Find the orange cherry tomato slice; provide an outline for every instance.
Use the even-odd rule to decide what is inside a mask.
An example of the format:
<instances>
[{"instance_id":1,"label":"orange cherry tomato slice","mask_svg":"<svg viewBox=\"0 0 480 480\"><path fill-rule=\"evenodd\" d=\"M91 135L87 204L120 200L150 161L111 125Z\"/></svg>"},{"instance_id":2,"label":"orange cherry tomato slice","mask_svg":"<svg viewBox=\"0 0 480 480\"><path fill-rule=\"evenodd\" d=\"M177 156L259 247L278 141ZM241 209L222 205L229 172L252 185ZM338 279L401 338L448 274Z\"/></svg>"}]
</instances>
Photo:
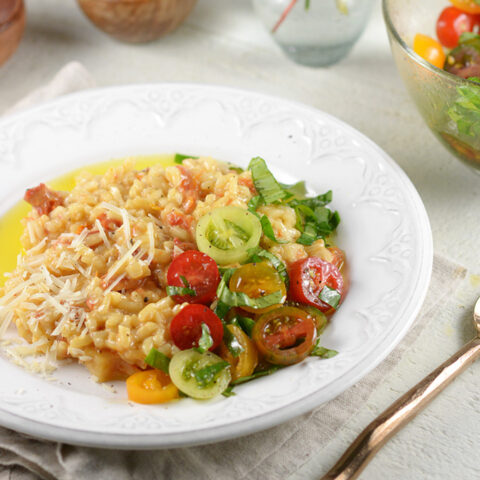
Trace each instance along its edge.
<instances>
[{"instance_id":1,"label":"orange cherry tomato slice","mask_svg":"<svg viewBox=\"0 0 480 480\"><path fill-rule=\"evenodd\" d=\"M306 358L315 344L317 336L316 326L312 316L303 310L295 307L282 307L264 314L258 319L253 328L252 333L252 337L259 351L268 362L278 365L291 365L300 362Z\"/></svg>"},{"instance_id":2,"label":"orange cherry tomato slice","mask_svg":"<svg viewBox=\"0 0 480 480\"><path fill-rule=\"evenodd\" d=\"M127 391L129 400L143 404L150 404L165 403L170 401L179 397L179 393L177 388L171 381L170 377L165 373L159 370L152 369L135 373L126 379L126 383Z\"/></svg>"},{"instance_id":3,"label":"orange cherry tomato slice","mask_svg":"<svg viewBox=\"0 0 480 480\"><path fill-rule=\"evenodd\" d=\"M459 9L465 12L472 14L476 14L480 13L480 4L477 3L473 0L450 0L451 3Z\"/></svg>"},{"instance_id":4,"label":"orange cherry tomato slice","mask_svg":"<svg viewBox=\"0 0 480 480\"><path fill-rule=\"evenodd\" d=\"M445 53L441 44L437 41L430 37L426 35L420 34L416 34L414 39L413 48L416 54L417 54L425 60L439 69L443 69L446 57Z\"/></svg>"},{"instance_id":5,"label":"orange cherry tomato slice","mask_svg":"<svg viewBox=\"0 0 480 480\"><path fill-rule=\"evenodd\" d=\"M237 269L232 276L229 283L229 287L231 291L244 293L251 298L258 298L278 291L282 292L282 303L286 300L286 289L285 284L275 269L266 262L259 263L250 263L242 266ZM239 307L251 313L263 313L278 307L282 304L276 304L262 309L256 309L245 306Z\"/></svg>"}]
</instances>

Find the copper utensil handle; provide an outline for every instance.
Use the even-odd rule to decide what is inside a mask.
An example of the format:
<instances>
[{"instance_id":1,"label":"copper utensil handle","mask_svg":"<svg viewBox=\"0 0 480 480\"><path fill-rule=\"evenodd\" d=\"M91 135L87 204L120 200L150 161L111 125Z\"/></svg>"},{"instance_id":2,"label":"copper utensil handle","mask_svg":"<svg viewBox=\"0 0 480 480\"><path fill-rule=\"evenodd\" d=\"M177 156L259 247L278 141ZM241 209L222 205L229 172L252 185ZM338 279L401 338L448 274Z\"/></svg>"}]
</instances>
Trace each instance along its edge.
<instances>
[{"instance_id":1,"label":"copper utensil handle","mask_svg":"<svg viewBox=\"0 0 480 480\"><path fill-rule=\"evenodd\" d=\"M395 402L364 429L335 465L321 480L352 480L357 478L368 463L382 446L397 432L414 417L453 380L480 356L480 338L477 337L466 345Z\"/></svg>"}]
</instances>

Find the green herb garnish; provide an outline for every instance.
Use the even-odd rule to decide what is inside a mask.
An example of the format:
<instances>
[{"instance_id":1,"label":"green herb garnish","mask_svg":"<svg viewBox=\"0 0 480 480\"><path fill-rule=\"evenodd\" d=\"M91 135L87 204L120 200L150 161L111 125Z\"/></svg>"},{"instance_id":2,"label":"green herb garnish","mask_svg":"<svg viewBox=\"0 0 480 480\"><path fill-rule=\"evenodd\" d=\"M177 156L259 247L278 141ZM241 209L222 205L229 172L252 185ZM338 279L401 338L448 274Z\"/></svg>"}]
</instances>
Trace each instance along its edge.
<instances>
[{"instance_id":1,"label":"green herb garnish","mask_svg":"<svg viewBox=\"0 0 480 480\"><path fill-rule=\"evenodd\" d=\"M235 336L227 327L224 327L224 331L223 340L226 346L232 355L233 357L237 357L244 351L243 347Z\"/></svg>"},{"instance_id":2,"label":"green herb garnish","mask_svg":"<svg viewBox=\"0 0 480 480\"><path fill-rule=\"evenodd\" d=\"M222 393L223 396L228 397L234 396L236 395L234 391L233 393L233 388L235 388L231 385L230 384Z\"/></svg>"},{"instance_id":3,"label":"green herb garnish","mask_svg":"<svg viewBox=\"0 0 480 480\"><path fill-rule=\"evenodd\" d=\"M251 337L251 333L254 325L255 325L255 321L252 319L247 317L239 316L241 315L236 315L229 323L233 325L239 326L249 337Z\"/></svg>"},{"instance_id":4,"label":"green herb garnish","mask_svg":"<svg viewBox=\"0 0 480 480\"><path fill-rule=\"evenodd\" d=\"M268 168L264 159L260 157L255 157L250 162L248 168L251 172L254 185L257 191L263 200L265 204L270 204L291 198L292 194L288 193L278 182Z\"/></svg>"},{"instance_id":5,"label":"green herb garnish","mask_svg":"<svg viewBox=\"0 0 480 480\"><path fill-rule=\"evenodd\" d=\"M205 324L207 323L202 323L201 326L202 333L200 338L198 342L198 347L194 348L200 353L204 353L209 350L212 346L213 344L213 340L211 336L209 327Z\"/></svg>"},{"instance_id":6,"label":"green herb garnish","mask_svg":"<svg viewBox=\"0 0 480 480\"><path fill-rule=\"evenodd\" d=\"M279 291L257 298L252 298L242 292L233 292L228 288L228 283L235 270L232 268L225 272L217 289L217 293L218 301L230 307L247 306L256 309L260 309L268 307L282 302L283 297L283 293Z\"/></svg>"},{"instance_id":7,"label":"green herb garnish","mask_svg":"<svg viewBox=\"0 0 480 480\"><path fill-rule=\"evenodd\" d=\"M282 367L279 366L272 366L272 367L266 370L255 372L252 375L244 377L241 377L231 382L231 385L235 386L236 385L242 384L261 377L269 375L277 371Z\"/></svg>"},{"instance_id":8,"label":"green herb garnish","mask_svg":"<svg viewBox=\"0 0 480 480\"><path fill-rule=\"evenodd\" d=\"M268 251L260 248L259 246L248 251L249 257L246 263L260 262L264 259L268 260L276 270L288 288L289 282L289 278L285 264L276 256Z\"/></svg>"},{"instance_id":9,"label":"green herb garnish","mask_svg":"<svg viewBox=\"0 0 480 480\"><path fill-rule=\"evenodd\" d=\"M196 296L196 292L192 288L186 287L170 286L170 285L166 287L166 292L168 296L181 295L185 295Z\"/></svg>"},{"instance_id":10,"label":"green herb garnish","mask_svg":"<svg viewBox=\"0 0 480 480\"><path fill-rule=\"evenodd\" d=\"M176 153L174 157L174 163L178 164L182 164L185 159L196 159L200 158L198 156L194 156L177 153Z\"/></svg>"},{"instance_id":11,"label":"green herb garnish","mask_svg":"<svg viewBox=\"0 0 480 480\"><path fill-rule=\"evenodd\" d=\"M152 348L145 359L145 363L154 368L162 371L168 374L169 372L169 368L170 358L165 355L161 352L156 349L157 348Z\"/></svg>"},{"instance_id":12,"label":"green herb garnish","mask_svg":"<svg viewBox=\"0 0 480 480\"><path fill-rule=\"evenodd\" d=\"M197 383L200 388L205 388L212 384L218 374L226 368L230 367L230 363L223 361L202 368L193 372L194 377Z\"/></svg>"},{"instance_id":13,"label":"green herb garnish","mask_svg":"<svg viewBox=\"0 0 480 480\"><path fill-rule=\"evenodd\" d=\"M340 292L325 285L322 289L319 295L319 299L330 306L335 309L337 308L341 299L341 295Z\"/></svg>"},{"instance_id":14,"label":"green herb garnish","mask_svg":"<svg viewBox=\"0 0 480 480\"><path fill-rule=\"evenodd\" d=\"M318 357L326 359L331 358L337 355L338 351L326 348L319 345L319 343L320 339L317 339L316 345L310 353L310 356L318 356Z\"/></svg>"}]
</instances>

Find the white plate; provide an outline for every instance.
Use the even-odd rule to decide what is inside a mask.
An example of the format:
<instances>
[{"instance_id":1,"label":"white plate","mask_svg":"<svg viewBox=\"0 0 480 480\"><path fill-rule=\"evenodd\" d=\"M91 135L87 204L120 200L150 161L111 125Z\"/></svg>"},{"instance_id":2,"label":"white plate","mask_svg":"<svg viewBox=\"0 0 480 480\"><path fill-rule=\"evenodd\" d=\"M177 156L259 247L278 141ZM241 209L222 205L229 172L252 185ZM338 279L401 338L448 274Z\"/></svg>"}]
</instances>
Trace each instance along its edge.
<instances>
[{"instance_id":1,"label":"white plate","mask_svg":"<svg viewBox=\"0 0 480 480\"><path fill-rule=\"evenodd\" d=\"M336 396L359 380L383 360L407 332L422 304L430 279L432 260L432 238L427 215L419 196L402 170L378 147L354 129L331 116L303 105L255 93L218 87L182 84L161 84L104 89L72 95L0 122L0 214L21 198L25 188L82 165L130 155L175 152L207 155L244 165L254 156L263 156L282 181L306 179L309 187L319 193L332 188L334 195L333 207L340 211L339 244L347 253L351 270L351 288L346 300L323 336L322 345L340 351L339 355L329 360L311 359L235 389L238 395L205 403L185 399L172 406L146 406L128 404L122 382L118 382L116 394L92 382L83 367L69 366L56 371L57 382L48 382L0 358L0 424L16 430L47 439L94 446L126 448L162 448L219 441L267 428L301 414Z\"/></svg>"}]
</instances>

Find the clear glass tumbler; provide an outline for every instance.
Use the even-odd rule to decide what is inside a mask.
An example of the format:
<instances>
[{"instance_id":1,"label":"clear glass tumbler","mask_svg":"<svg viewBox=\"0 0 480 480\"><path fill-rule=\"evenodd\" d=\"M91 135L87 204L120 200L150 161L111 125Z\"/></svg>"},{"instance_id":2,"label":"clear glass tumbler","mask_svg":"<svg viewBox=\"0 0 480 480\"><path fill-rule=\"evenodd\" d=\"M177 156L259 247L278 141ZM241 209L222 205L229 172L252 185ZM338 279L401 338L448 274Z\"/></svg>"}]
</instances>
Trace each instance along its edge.
<instances>
[{"instance_id":1,"label":"clear glass tumbler","mask_svg":"<svg viewBox=\"0 0 480 480\"><path fill-rule=\"evenodd\" d=\"M254 8L268 30L272 32L272 36L288 57L298 63L315 67L327 66L336 63L347 55L365 28L374 0L298 0L294 2L290 0L252 0ZM289 11L283 22L273 30L285 11Z\"/></svg>"}]
</instances>

